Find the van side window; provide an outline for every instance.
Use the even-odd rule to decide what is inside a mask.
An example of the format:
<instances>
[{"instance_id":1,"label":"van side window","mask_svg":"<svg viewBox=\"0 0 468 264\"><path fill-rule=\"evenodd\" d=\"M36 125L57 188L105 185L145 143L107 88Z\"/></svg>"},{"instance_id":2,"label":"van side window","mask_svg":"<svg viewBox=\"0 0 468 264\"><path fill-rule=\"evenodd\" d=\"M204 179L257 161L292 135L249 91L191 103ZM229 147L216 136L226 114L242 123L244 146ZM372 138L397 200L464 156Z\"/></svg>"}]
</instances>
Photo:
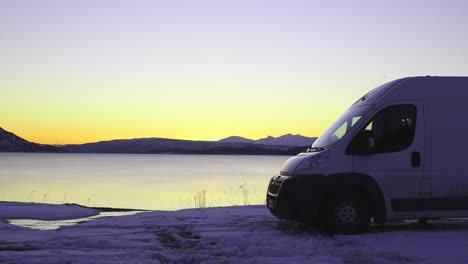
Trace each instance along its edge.
<instances>
[{"instance_id":1,"label":"van side window","mask_svg":"<svg viewBox=\"0 0 468 264\"><path fill-rule=\"evenodd\" d=\"M371 122L366 126L365 130L371 130L374 138L374 153L385 153L401 151L409 147L413 140L415 131L416 119L416 107L412 105L400 105L396 106L393 106L386 108L377 114Z\"/></svg>"}]
</instances>

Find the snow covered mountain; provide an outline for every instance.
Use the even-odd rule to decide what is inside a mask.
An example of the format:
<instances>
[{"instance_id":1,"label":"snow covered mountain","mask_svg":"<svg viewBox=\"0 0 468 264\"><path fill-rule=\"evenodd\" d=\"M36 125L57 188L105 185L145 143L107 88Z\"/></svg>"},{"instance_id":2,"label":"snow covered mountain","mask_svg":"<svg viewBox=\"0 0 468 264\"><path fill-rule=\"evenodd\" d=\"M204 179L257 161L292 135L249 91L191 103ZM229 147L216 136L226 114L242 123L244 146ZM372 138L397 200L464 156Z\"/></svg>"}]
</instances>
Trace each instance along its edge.
<instances>
[{"instance_id":1,"label":"snow covered mountain","mask_svg":"<svg viewBox=\"0 0 468 264\"><path fill-rule=\"evenodd\" d=\"M46 145L34 143L28 141L12 133L7 131L0 127L0 152L64 152L61 149L50 145Z\"/></svg>"},{"instance_id":2,"label":"snow covered mountain","mask_svg":"<svg viewBox=\"0 0 468 264\"><path fill-rule=\"evenodd\" d=\"M316 139L316 137L307 137L297 134L298 135L287 134L276 138L271 136L261 139L255 140L237 136L233 136L223 139L222 139L217 142L243 143L257 144L266 145L291 146L310 146Z\"/></svg>"}]
</instances>

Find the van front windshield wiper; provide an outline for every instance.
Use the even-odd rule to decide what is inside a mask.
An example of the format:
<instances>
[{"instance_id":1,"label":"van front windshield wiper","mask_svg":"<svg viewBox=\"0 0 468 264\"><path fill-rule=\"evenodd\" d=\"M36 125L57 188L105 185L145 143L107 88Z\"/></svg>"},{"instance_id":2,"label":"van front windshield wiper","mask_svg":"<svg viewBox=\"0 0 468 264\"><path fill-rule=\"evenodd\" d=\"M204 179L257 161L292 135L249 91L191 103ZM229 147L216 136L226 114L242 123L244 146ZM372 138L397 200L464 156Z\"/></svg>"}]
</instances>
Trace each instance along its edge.
<instances>
[{"instance_id":1,"label":"van front windshield wiper","mask_svg":"<svg viewBox=\"0 0 468 264\"><path fill-rule=\"evenodd\" d=\"M320 147L310 147L308 148L307 148L305 152L319 152L324 150L324 148Z\"/></svg>"}]
</instances>

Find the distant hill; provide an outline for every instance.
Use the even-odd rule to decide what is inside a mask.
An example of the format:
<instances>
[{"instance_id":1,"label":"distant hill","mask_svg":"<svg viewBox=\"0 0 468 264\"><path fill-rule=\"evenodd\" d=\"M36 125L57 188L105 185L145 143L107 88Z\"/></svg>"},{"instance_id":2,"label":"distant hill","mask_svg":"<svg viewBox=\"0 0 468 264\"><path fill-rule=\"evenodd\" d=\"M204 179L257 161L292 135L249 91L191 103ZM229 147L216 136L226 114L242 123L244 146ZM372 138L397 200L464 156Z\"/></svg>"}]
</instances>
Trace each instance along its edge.
<instances>
[{"instance_id":1,"label":"distant hill","mask_svg":"<svg viewBox=\"0 0 468 264\"><path fill-rule=\"evenodd\" d=\"M233 143L253 143L256 141L254 140L238 136L231 136L220 140L218 140L218 142Z\"/></svg>"},{"instance_id":2,"label":"distant hill","mask_svg":"<svg viewBox=\"0 0 468 264\"><path fill-rule=\"evenodd\" d=\"M242 137L237 136L233 136L223 139L219 140L218 142L241 143L259 144L264 145L292 146L310 146L316 139L316 137L307 137L300 135L287 134L276 138L271 136L257 140L254 140Z\"/></svg>"},{"instance_id":3,"label":"distant hill","mask_svg":"<svg viewBox=\"0 0 468 264\"><path fill-rule=\"evenodd\" d=\"M34 143L28 141L12 133L7 131L0 127L0 152L63 152L63 150L57 147L50 145L46 145Z\"/></svg>"},{"instance_id":4,"label":"distant hill","mask_svg":"<svg viewBox=\"0 0 468 264\"><path fill-rule=\"evenodd\" d=\"M64 145L60 147L39 144L30 142L12 133L0 128L0 152L59 152L82 153L129 153L148 154L152 153L157 154L218 154L257 155L295 155L301 152L311 145L315 138L310 138L299 135L293 135L289 134L277 138L271 137L255 140L239 137L231 137L217 141L200 141L184 140L161 138L148 138L122 139L82 144L68 145Z\"/></svg>"},{"instance_id":5,"label":"distant hill","mask_svg":"<svg viewBox=\"0 0 468 264\"><path fill-rule=\"evenodd\" d=\"M80 153L147 153L170 154L221 154L262 155L293 155L299 153L307 147L300 148L297 153L291 154L291 149L297 149L297 146L268 145L234 142L198 141L182 140L159 138L140 138L138 139L126 139L106 141L76 145L64 145L63 147L67 152Z\"/></svg>"},{"instance_id":6,"label":"distant hill","mask_svg":"<svg viewBox=\"0 0 468 264\"><path fill-rule=\"evenodd\" d=\"M257 140L253 140L236 136L229 137L218 141L200 141L182 140L162 138L150 138L122 139L75 145L64 145L63 147L67 152L82 153L148 153L171 154L221 154L262 155L294 155L300 153L313 143L316 138L311 138L298 135L288 134L277 138L269 137Z\"/></svg>"}]
</instances>

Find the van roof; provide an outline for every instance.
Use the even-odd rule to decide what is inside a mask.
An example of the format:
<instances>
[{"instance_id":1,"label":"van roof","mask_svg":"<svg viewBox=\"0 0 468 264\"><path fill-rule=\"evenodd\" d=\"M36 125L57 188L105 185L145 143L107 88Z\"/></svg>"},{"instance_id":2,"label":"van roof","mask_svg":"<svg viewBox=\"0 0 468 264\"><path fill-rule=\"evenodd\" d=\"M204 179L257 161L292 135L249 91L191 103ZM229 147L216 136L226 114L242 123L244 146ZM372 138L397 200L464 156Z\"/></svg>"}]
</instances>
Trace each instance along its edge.
<instances>
[{"instance_id":1,"label":"van roof","mask_svg":"<svg viewBox=\"0 0 468 264\"><path fill-rule=\"evenodd\" d=\"M395 80L384 84L373 89L359 99L353 106L368 104L373 104L377 103L382 104L393 101L416 100L468 100L468 77L444 77L422 76L416 77L409 77Z\"/></svg>"}]
</instances>

